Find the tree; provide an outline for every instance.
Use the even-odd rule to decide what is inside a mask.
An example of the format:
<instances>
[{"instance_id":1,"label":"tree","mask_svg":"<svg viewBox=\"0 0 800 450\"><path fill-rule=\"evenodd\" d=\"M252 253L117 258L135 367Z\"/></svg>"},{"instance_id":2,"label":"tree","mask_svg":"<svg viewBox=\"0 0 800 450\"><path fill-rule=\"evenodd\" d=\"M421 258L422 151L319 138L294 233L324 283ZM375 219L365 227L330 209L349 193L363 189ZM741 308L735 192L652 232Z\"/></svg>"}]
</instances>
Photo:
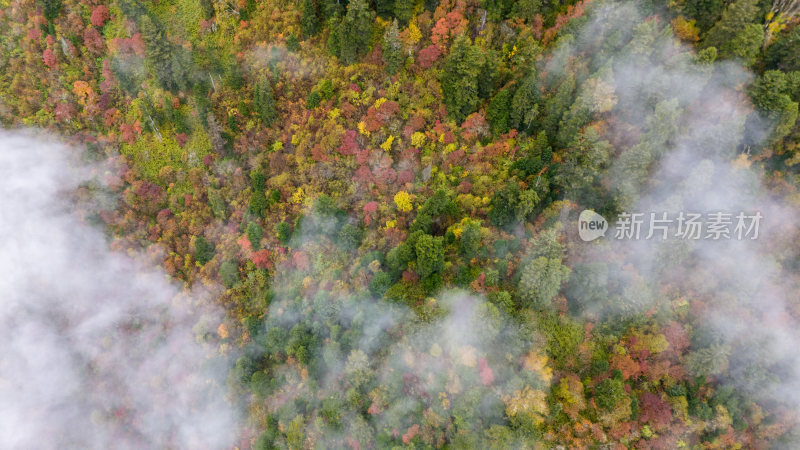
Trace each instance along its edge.
<instances>
[{"instance_id":1,"label":"tree","mask_svg":"<svg viewBox=\"0 0 800 450\"><path fill-rule=\"evenodd\" d=\"M399 22L403 26L407 25L414 15L414 11L417 4L417 0L395 0L393 8L394 16Z\"/></svg>"},{"instance_id":2,"label":"tree","mask_svg":"<svg viewBox=\"0 0 800 450\"><path fill-rule=\"evenodd\" d=\"M402 43L399 37L398 21L395 19L389 29L384 33L383 40L383 51L382 56L386 66L387 73L394 76L402 66L405 60L403 53Z\"/></svg>"},{"instance_id":3,"label":"tree","mask_svg":"<svg viewBox=\"0 0 800 450\"><path fill-rule=\"evenodd\" d=\"M275 101L274 94L271 82L266 76L262 76L256 84L254 92L254 107L259 117L265 126L269 127L277 117L277 111L275 105Z\"/></svg>"},{"instance_id":4,"label":"tree","mask_svg":"<svg viewBox=\"0 0 800 450\"><path fill-rule=\"evenodd\" d=\"M478 89L478 79L483 63L483 56L479 48L472 45L471 39L462 33L455 41L444 63L442 75L440 80L444 99L449 114L457 123L461 123L467 116L476 110L479 102Z\"/></svg>"},{"instance_id":5,"label":"tree","mask_svg":"<svg viewBox=\"0 0 800 450\"><path fill-rule=\"evenodd\" d=\"M468 261L475 257L481 245L481 230L480 223L474 221L470 221L464 226L460 238L459 251Z\"/></svg>"},{"instance_id":6,"label":"tree","mask_svg":"<svg viewBox=\"0 0 800 450\"><path fill-rule=\"evenodd\" d=\"M316 0L304 0L302 10L301 25L302 31L304 36L309 37L316 35L318 33L320 26L320 16L319 5Z\"/></svg>"},{"instance_id":7,"label":"tree","mask_svg":"<svg viewBox=\"0 0 800 450\"><path fill-rule=\"evenodd\" d=\"M444 255L443 238L423 234L416 241L415 247L417 270L418 275L422 278L426 278L434 274L442 271L444 267Z\"/></svg>"},{"instance_id":8,"label":"tree","mask_svg":"<svg viewBox=\"0 0 800 450\"><path fill-rule=\"evenodd\" d=\"M751 33L747 29L749 25L754 24L757 18L759 10L756 0L735 0L725 9L720 19L709 31L704 43L705 47L716 47L721 58L728 58L740 55L745 49L741 48L743 38L737 39L738 36L743 33Z\"/></svg>"},{"instance_id":9,"label":"tree","mask_svg":"<svg viewBox=\"0 0 800 450\"><path fill-rule=\"evenodd\" d=\"M491 101L487 110L487 119L491 125L492 131L495 135L507 133L511 126L511 106L513 95L512 89L506 88L497 93Z\"/></svg>"},{"instance_id":10,"label":"tree","mask_svg":"<svg viewBox=\"0 0 800 450\"><path fill-rule=\"evenodd\" d=\"M39 0L38 4L39 3L42 7L42 12L44 17L48 22L52 22L54 20L59 16L62 6L62 0Z\"/></svg>"},{"instance_id":11,"label":"tree","mask_svg":"<svg viewBox=\"0 0 800 450\"><path fill-rule=\"evenodd\" d=\"M518 297L534 309L545 309L549 304L551 299L557 295L561 287L562 283L566 282L569 278L570 269L562 264L560 258L549 258L542 256L531 261L522 268L522 274L517 291Z\"/></svg>"},{"instance_id":12,"label":"tree","mask_svg":"<svg viewBox=\"0 0 800 450\"><path fill-rule=\"evenodd\" d=\"M350 64L354 62L369 50L373 16L365 0L353 0L348 5L346 14L332 32L332 39L335 41L333 47L334 52L344 64Z\"/></svg>"},{"instance_id":13,"label":"tree","mask_svg":"<svg viewBox=\"0 0 800 450\"><path fill-rule=\"evenodd\" d=\"M533 22L537 14L541 14L542 4L542 0L521 0L516 3L516 8L515 15L525 20L529 23Z\"/></svg>"},{"instance_id":14,"label":"tree","mask_svg":"<svg viewBox=\"0 0 800 450\"><path fill-rule=\"evenodd\" d=\"M148 15L143 15L140 24L141 33L146 47L145 60L159 83L164 89L176 92L186 89L188 72L185 66L183 52L173 46L166 37L161 24L152 20Z\"/></svg>"},{"instance_id":15,"label":"tree","mask_svg":"<svg viewBox=\"0 0 800 450\"><path fill-rule=\"evenodd\" d=\"M533 212L539 200L538 195L531 189L523 191L516 180L511 180L508 184L495 192L490 203L491 209L489 213L489 217L492 224L498 227L503 227L524 220L529 214Z\"/></svg>"},{"instance_id":16,"label":"tree","mask_svg":"<svg viewBox=\"0 0 800 450\"><path fill-rule=\"evenodd\" d=\"M596 405L601 408L608 410L614 409L618 402L622 400L626 395L621 378L616 377L614 378L608 378L599 383L595 388L594 397Z\"/></svg>"},{"instance_id":17,"label":"tree","mask_svg":"<svg viewBox=\"0 0 800 450\"><path fill-rule=\"evenodd\" d=\"M201 265L205 265L209 261L212 259L215 253L215 247L213 243L211 243L202 236L198 236L195 240L195 258Z\"/></svg>"},{"instance_id":18,"label":"tree","mask_svg":"<svg viewBox=\"0 0 800 450\"><path fill-rule=\"evenodd\" d=\"M800 70L800 58L796 57L800 54L800 26L795 26L791 30L781 33L775 40L766 50L764 54L764 61L768 69L779 69L785 71L791 71Z\"/></svg>"}]
</instances>

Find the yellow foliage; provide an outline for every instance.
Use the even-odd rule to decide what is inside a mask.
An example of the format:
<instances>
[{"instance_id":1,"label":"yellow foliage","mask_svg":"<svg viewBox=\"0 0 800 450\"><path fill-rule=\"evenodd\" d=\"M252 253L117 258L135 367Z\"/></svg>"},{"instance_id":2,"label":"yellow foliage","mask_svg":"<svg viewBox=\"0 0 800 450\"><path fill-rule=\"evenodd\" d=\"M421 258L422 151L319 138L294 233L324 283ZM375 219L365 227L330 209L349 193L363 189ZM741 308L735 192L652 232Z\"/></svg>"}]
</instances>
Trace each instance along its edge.
<instances>
[{"instance_id":1,"label":"yellow foliage","mask_svg":"<svg viewBox=\"0 0 800 450\"><path fill-rule=\"evenodd\" d=\"M365 136L369 136L370 134L371 133L367 130L366 129L366 125L364 121L360 121L358 124L358 127L359 133Z\"/></svg>"},{"instance_id":2,"label":"yellow foliage","mask_svg":"<svg viewBox=\"0 0 800 450\"><path fill-rule=\"evenodd\" d=\"M392 144L394 140L394 136L390 135L380 146L383 150L387 152L391 150Z\"/></svg>"},{"instance_id":3,"label":"yellow foliage","mask_svg":"<svg viewBox=\"0 0 800 450\"><path fill-rule=\"evenodd\" d=\"M461 364L468 367L475 367L477 363L476 349L469 345L465 345L458 348L457 353L458 359Z\"/></svg>"},{"instance_id":4,"label":"yellow foliage","mask_svg":"<svg viewBox=\"0 0 800 450\"><path fill-rule=\"evenodd\" d=\"M305 197L305 195L304 191L302 187L298 187L294 194L292 196L291 201L296 204L298 204L302 203Z\"/></svg>"},{"instance_id":5,"label":"yellow foliage","mask_svg":"<svg viewBox=\"0 0 800 450\"><path fill-rule=\"evenodd\" d=\"M547 383L549 383L553 376L552 368L547 366L548 359L546 355L537 353L532 351L523 359L523 367L527 370L538 373L541 378Z\"/></svg>"},{"instance_id":6,"label":"yellow foliage","mask_svg":"<svg viewBox=\"0 0 800 450\"><path fill-rule=\"evenodd\" d=\"M221 323L218 328L217 332L220 337L220 338L225 339L229 336L229 333L225 324Z\"/></svg>"},{"instance_id":7,"label":"yellow foliage","mask_svg":"<svg viewBox=\"0 0 800 450\"><path fill-rule=\"evenodd\" d=\"M518 415L528 415L537 425L542 423L549 412L549 408L546 401L546 394L542 391L533 389L526 385L524 389L515 391L512 396L507 396L504 400L506 407L506 414L512 418Z\"/></svg>"},{"instance_id":8,"label":"yellow foliage","mask_svg":"<svg viewBox=\"0 0 800 450\"><path fill-rule=\"evenodd\" d=\"M378 109L381 105L387 101L387 99L383 97L381 97L375 101L373 107L376 109Z\"/></svg>"},{"instance_id":9,"label":"yellow foliage","mask_svg":"<svg viewBox=\"0 0 800 450\"><path fill-rule=\"evenodd\" d=\"M420 41L422 34L420 30L416 24L416 19L409 23L407 30L407 38L406 42L410 45L413 45Z\"/></svg>"},{"instance_id":10,"label":"yellow foliage","mask_svg":"<svg viewBox=\"0 0 800 450\"><path fill-rule=\"evenodd\" d=\"M394 197L394 201L398 209L402 212L408 212L412 210L412 207L410 195L404 191L398 191Z\"/></svg>"},{"instance_id":11,"label":"yellow foliage","mask_svg":"<svg viewBox=\"0 0 800 450\"><path fill-rule=\"evenodd\" d=\"M411 144L413 147L417 147L417 148L424 144L425 140L426 140L426 136L424 133L420 132L416 132L412 134L411 139Z\"/></svg>"},{"instance_id":12,"label":"yellow foliage","mask_svg":"<svg viewBox=\"0 0 800 450\"><path fill-rule=\"evenodd\" d=\"M682 40L688 42L695 42L699 41L699 29L696 25L696 20L686 20L684 17L680 16L672 20L672 25L676 35Z\"/></svg>"}]
</instances>

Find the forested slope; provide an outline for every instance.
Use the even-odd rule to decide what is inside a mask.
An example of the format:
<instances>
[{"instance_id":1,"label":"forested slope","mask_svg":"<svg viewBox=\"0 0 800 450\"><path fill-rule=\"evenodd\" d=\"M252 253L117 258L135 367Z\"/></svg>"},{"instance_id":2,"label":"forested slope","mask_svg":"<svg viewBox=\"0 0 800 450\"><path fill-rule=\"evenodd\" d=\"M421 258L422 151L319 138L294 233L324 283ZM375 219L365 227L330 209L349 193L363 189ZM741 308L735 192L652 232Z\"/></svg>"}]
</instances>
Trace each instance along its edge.
<instances>
[{"instance_id":1,"label":"forested slope","mask_svg":"<svg viewBox=\"0 0 800 450\"><path fill-rule=\"evenodd\" d=\"M231 399L244 413L238 432L238 448L444 448L599 448L791 448L799 444L800 362L793 353L798 320L797 192L800 134L797 122L800 97L800 5L787 1L723 0L543 2L539 0L344 0L264 1L174 0L148 1L0 0L0 115L6 127L43 127L87 148L87 159L117 161L106 182L118 193L118 205L99 214L114 248L161 251L166 272L189 285L219 285L227 317L209 338L218 342L219 352L239 357L229 376ZM762 210L765 220L762 238L751 242L681 243L582 242L577 236L577 214L590 208L610 219L623 211Z\"/></svg>"}]
</instances>

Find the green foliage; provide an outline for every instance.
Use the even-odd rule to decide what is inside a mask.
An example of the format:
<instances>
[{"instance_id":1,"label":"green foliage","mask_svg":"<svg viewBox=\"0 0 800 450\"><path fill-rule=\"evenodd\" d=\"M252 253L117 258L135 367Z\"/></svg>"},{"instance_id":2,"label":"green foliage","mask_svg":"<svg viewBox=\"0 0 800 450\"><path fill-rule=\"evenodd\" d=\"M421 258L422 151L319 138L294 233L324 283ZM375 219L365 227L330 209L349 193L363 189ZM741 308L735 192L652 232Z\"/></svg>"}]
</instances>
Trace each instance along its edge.
<instances>
[{"instance_id":1,"label":"green foliage","mask_svg":"<svg viewBox=\"0 0 800 450\"><path fill-rule=\"evenodd\" d=\"M475 257L481 245L481 230L480 223L476 222L468 222L463 228L459 244L459 251L464 258L468 261Z\"/></svg>"},{"instance_id":2,"label":"green foliage","mask_svg":"<svg viewBox=\"0 0 800 450\"><path fill-rule=\"evenodd\" d=\"M768 69L779 69L783 71L793 71L800 70L800 58L796 58L800 51L800 26L795 26L789 30L781 33L776 37L774 42L767 48L764 54L764 61Z\"/></svg>"},{"instance_id":3,"label":"green foliage","mask_svg":"<svg viewBox=\"0 0 800 450\"><path fill-rule=\"evenodd\" d=\"M226 261L221 264L219 272L222 281L225 286L230 289L239 281L239 271L238 266L235 262L231 261Z\"/></svg>"},{"instance_id":4,"label":"green foliage","mask_svg":"<svg viewBox=\"0 0 800 450\"><path fill-rule=\"evenodd\" d=\"M147 15L143 15L140 24L141 34L146 46L145 58L150 71L154 73L156 79L163 88L175 92L184 90L190 85L188 63L185 53L171 44L167 37L162 25Z\"/></svg>"},{"instance_id":5,"label":"green foliage","mask_svg":"<svg viewBox=\"0 0 800 450\"><path fill-rule=\"evenodd\" d=\"M215 254L215 245L207 240L202 236L198 236L195 240L195 258L201 265L205 265L209 261L212 259Z\"/></svg>"},{"instance_id":6,"label":"green foliage","mask_svg":"<svg viewBox=\"0 0 800 450\"><path fill-rule=\"evenodd\" d=\"M403 64L405 59L401 42L399 36L398 21L394 20L390 28L384 33L383 40L383 51L382 55L383 59L386 64L386 69L388 74L392 75L396 74Z\"/></svg>"},{"instance_id":7,"label":"green foliage","mask_svg":"<svg viewBox=\"0 0 800 450\"><path fill-rule=\"evenodd\" d=\"M704 43L706 47L716 47L721 58L740 57L751 52L748 47L754 41L752 28L748 29L748 26L755 23L757 19L758 9L756 0L735 0L725 9L720 19L709 31Z\"/></svg>"},{"instance_id":8,"label":"green foliage","mask_svg":"<svg viewBox=\"0 0 800 450\"><path fill-rule=\"evenodd\" d=\"M494 96L489 105L487 111L487 119L491 125L494 134L503 134L509 131L511 124L511 105L514 94L511 89L507 88L500 91Z\"/></svg>"},{"instance_id":9,"label":"green foliage","mask_svg":"<svg viewBox=\"0 0 800 450\"><path fill-rule=\"evenodd\" d=\"M303 0L302 8L301 25L302 31L304 36L309 37L316 35L319 32L321 19L320 20L319 2L316 0Z\"/></svg>"},{"instance_id":10,"label":"green foliage","mask_svg":"<svg viewBox=\"0 0 800 450\"><path fill-rule=\"evenodd\" d=\"M416 256L417 272L421 278L427 278L442 271L444 267L444 255L443 238L423 234L417 240L414 248Z\"/></svg>"},{"instance_id":11,"label":"green foliage","mask_svg":"<svg viewBox=\"0 0 800 450\"><path fill-rule=\"evenodd\" d=\"M467 116L476 110L479 102L479 76L484 60L483 56L479 48L473 45L468 36L462 34L456 38L444 63L442 75L440 79L444 101L450 115L457 123L461 123Z\"/></svg>"},{"instance_id":12,"label":"green foliage","mask_svg":"<svg viewBox=\"0 0 800 450\"><path fill-rule=\"evenodd\" d=\"M351 64L368 51L370 46L372 22L372 14L365 0L352 0L347 6L347 12L340 22L333 27L331 31L331 48L334 54L345 64Z\"/></svg>"},{"instance_id":13,"label":"green foliage","mask_svg":"<svg viewBox=\"0 0 800 450\"><path fill-rule=\"evenodd\" d=\"M254 222L250 222L247 226L246 233L248 239L252 246L253 250L257 250L261 248L261 240L263 237L263 229L258 224Z\"/></svg>"},{"instance_id":14,"label":"green foliage","mask_svg":"<svg viewBox=\"0 0 800 450\"><path fill-rule=\"evenodd\" d=\"M613 409L626 395L622 380L619 378L607 378L601 382L596 386L594 396L596 404L601 408L608 410Z\"/></svg>"},{"instance_id":15,"label":"green foliage","mask_svg":"<svg viewBox=\"0 0 800 450\"><path fill-rule=\"evenodd\" d=\"M276 231L276 236L280 242L284 245L288 245L292 235L292 226L288 223L286 221L277 223L275 227Z\"/></svg>"},{"instance_id":16,"label":"green foliage","mask_svg":"<svg viewBox=\"0 0 800 450\"><path fill-rule=\"evenodd\" d=\"M254 92L254 109L265 126L270 126L277 117L277 113L273 89L270 80L263 76L261 76L256 84Z\"/></svg>"},{"instance_id":17,"label":"green foliage","mask_svg":"<svg viewBox=\"0 0 800 450\"><path fill-rule=\"evenodd\" d=\"M492 224L498 227L503 227L517 223L526 219L528 215L532 213L539 201L538 195L533 190L529 189L524 191L520 189L519 184L513 180L507 184L500 190L496 191L491 200L491 209L489 213L489 217Z\"/></svg>"},{"instance_id":18,"label":"green foliage","mask_svg":"<svg viewBox=\"0 0 800 450\"><path fill-rule=\"evenodd\" d=\"M549 258L542 256L531 261L522 268L521 277L517 292L518 297L527 305L535 309L542 309L548 307L552 298L560 291L561 285L569 279L570 269L562 264L560 259L556 258Z\"/></svg>"}]
</instances>

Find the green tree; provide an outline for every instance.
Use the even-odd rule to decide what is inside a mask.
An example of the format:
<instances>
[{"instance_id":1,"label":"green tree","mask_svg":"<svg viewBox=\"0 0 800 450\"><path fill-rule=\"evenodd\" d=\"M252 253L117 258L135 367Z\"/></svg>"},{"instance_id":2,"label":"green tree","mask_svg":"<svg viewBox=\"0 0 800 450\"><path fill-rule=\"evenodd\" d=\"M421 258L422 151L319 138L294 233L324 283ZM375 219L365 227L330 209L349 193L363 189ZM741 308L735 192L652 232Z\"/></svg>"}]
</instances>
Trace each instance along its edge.
<instances>
[{"instance_id":1,"label":"green tree","mask_svg":"<svg viewBox=\"0 0 800 450\"><path fill-rule=\"evenodd\" d=\"M413 18L415 9L417 5L417 0L395 0L393 10L395 18L398 20L400 24L404 26L408 24L411 19Z\"/></svg>"},{"instance_id":2,"label":"green tree","mask_svg":"<svg viewBox=\"0 0 800 450\"><path fill-rule=\"evenodd\" d=\"M562 264L560 258L548 258L543 256L534 259L524 266L523 266L519 285L517 291L518 297L528 305L535 309L542 309L548 306L552 298L558 294L562 284L569 279L570 269Z\"/></svg>"},{"instance_id":3,"label":"green tree","mask_svg":"<svg viewBox=\"0 0 800 450\"><path fill-rule=\"evenodd\" d=\"M209 261L212 259L215 253L215 246L202 236L198 236L195 240L195 258L201 265L205 265Z\"/></svg>"},{"instance_id":4,"label":"green tree","mask_svg":"<svg viewBox=\"0 0 800 450\"><path fill-rule=\"evenodd\" d=\"M417 273L422 278L426 278L443 270L444 266L444 253L443 238L423 234L417 240L415 246Z\"/></svg>"},{"instance_id":5,"label":"green tree","mask_svg":"<svg viewBox=\"0 0 800 450\"><path fill-rule=\"evenodd\" d=\"M261 76L256 84L254 92L254 107L259 117L265 126L269 127L277 117L274 94L271 81L265 76Z\"/></svg>"},{"instance_id":6,"label":"green tree","mask_svg":"<svg viewBox=\"0 0 800 450\"><path fill-rule=\"evenodd\" d=\"M440 80L444 98L449 114L457 123L461 123L467 116L476 110L479 102L478 89L478 79L483 63L483 55L479 48L472 45L470 38L463 34L456 38L444 63L442 75Z\"/></svg>"},{"instance_id":7,"label":"green tree","mask_svg":"<svg viewBox=\"0 0 800 450\"><path fill-rule=\"evenodd\" d=\"M516 5L515 15L529 22L529 23L533 21L536 15L541 13L542 7L542 0L519 0Z\"/></svg>"},{"instance_id":8,"label":"green tree","mask_svg":"<svg viewBox=\"0 0 800 450\"><path fill-rule=\"evenodd\" d=\"M614 408L626 395L621 377L606 378L596 386L594 396L596 405L603 409L610 410Z\"/></svg>"},{"instance_id":9,"label":"green tree","mask_svg":"<svg viewBox=\"0 0 800 450\"><path fill-rule=\"evenodd\" d=\"M497 135L507 133L511 126L511 104L514 93L511 89L507 88L497 93L491 101L487 110L487 119L491 125L493 133Z\"/></svg>"},{"instance_id":10,"label":"green tree","mask_svg":"<svg viewBox=\"0 0 800 450\"><path fill-rule=\"evenodd\" d=\"M373 17L365 0L353 0L347 6L347 12L346 14L332 32L332 38L335 42L333 48L334 52L344 64L350 64L354 62L369 50Z\"/></svg>"},{"instance_id":11,"label":"green tree","mask_svg":"<svg viewBox=\"0 0 800 450\"><path fill-rule=\"evenodd\" d=\"M463 227L459 244L459 252L464 256L466 260L470 260L476 256L481 244L481 230L480 223L474 221L470 221Z\"/></svg>"},{"instance_id":12,"label":"green tree","mask_svg":"<svg viewBox=\"0 0 800 450\"><path fill-rule=\"evenodd\" d=\"M161 24L153 20L147 14L141 17L140 27L142 36L146 47L145 59L149 68L154 74L160 85L165 89L175 92L185 90L187 86L188 76L184 53L169 42Z\"/></svg>"},{"instance_id":13,"label":"green tree","mask_svg":"<svg viewBox=\"0 0 800 450\"><path fill-rule=\"evenodd\" d=\"M768 69L779 69L785 71L791 71L800 70L800 58L797 57L800 55L800 26L794 26L791 30L780 33L773 43L766 50L764 54L764 61Z\"/></svg>"},{"instance_id":14,"label":"green tree","mask_svg":"<svg viewBox=\"0 0 800 450\"><path fill-rule=\"evenodd\" d=\"M735 0L725 9L720 19L709 31L704 42L704 46L709 47L713 46L717 49L721 58L728 58L736 56L741 57L741 53L747 50L740 47L746 39L736 39L742 33L751 33L747 29L749 25L753 24L756 22L759 11L757 0Z\"/></svg>"},{"instance_id":15,"label":"green tree","mask_svg":"<svg viewBox=\"0 0 800 450\"><path fill-rule=\"evenodd\" d=\"M382 56L383 60L386 64L386 72L393 76L402 67L405 60L401 41L399 37L398 21L395 19L389 29L384 33L383 40L383 51Z\"/></svg>"},{"instance_id":16,"label":"green tree","mask_svg":"<svg viewBox=\"0 0 800 450\"><path fill-rule=\"evenodd\" d=\"M319 5L316 0L304 0L302 9L301 24L302 31L304 36L308 37L316 35L318 33L320 26L320 16Z\"/></svg>"}]
</instances>

